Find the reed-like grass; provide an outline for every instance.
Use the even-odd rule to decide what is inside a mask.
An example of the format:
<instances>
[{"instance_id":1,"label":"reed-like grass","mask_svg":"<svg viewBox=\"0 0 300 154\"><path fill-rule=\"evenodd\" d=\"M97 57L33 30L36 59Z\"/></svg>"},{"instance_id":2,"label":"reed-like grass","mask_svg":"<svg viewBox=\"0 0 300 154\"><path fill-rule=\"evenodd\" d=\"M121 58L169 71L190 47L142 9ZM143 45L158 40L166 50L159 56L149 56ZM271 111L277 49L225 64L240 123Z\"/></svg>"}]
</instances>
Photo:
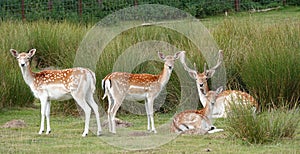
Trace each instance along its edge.
<instances>
[{"instance_id":1,"label":"reed-like grass","mask_svg":"<svg viewBox=\"0 0 300 154\"><path fill-rule=\"evenodd\" d=\"M1 44L0 49L1 60L0 65L0 73L1 71L0 80L1 84L0 93L1 100L0 101L0 107L6 107L25 106L33 103L33 97L29 90L28 86L23 81L22 83L23 79L17 63L15 59L10 54L9 49L14 48L24 50L30 46L26 43L28 40L28 32L25 26L24 26L19 22L0 22L0 30L1 36L0 40Z\"/></svg>"},{"instance_id":2,"label":"reed-like grass","mask_svg":"<svg viewBox=\"0 0 300 154\"><path fill-rule=\"evenodd\" d=\"M299 110L295 107L291 109L282 107L282 108L276 110L266 111L261 114L256 115L251 111L251 106L233 104L230 106L231 110L226 121L227 128L225 129L229 132L230 136L238 138L250 144L260 144L277 142L283 139L289 139L295 137L298 126L300 122L299 115Z\"/></svg>"},{"instance_id":3,"label":"reed-like grass","mask_svg":"<svg viewBox=\"0 0 300 154\"><path fill-rule=\"evenodd\" d=\"M227 71L228 87L235 89L238 88L248 91L258 99L262 107L278 107L288 105L292 106L299 103L300 93L300 49L300 41L299 43L300 29L299 23L293 20L280 23L260 24L251 17L245 20L238 20L234 18L226 20L214 31L214 37L215 35L222 49L225 49L225 62Z\"/></svg>"}]
</instances>

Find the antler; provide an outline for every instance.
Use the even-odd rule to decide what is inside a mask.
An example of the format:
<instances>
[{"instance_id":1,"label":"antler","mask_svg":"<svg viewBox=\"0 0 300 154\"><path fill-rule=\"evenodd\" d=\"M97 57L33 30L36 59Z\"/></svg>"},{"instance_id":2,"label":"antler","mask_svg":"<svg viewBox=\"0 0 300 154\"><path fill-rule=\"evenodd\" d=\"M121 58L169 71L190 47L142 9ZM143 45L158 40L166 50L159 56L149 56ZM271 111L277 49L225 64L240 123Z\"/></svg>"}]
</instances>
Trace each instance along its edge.
<instances>
[{"instance_id":1,"label":"antler","mask_svg":"<svg viewBox=\"0 0 300 154\"><path fill-rule=\"evenodd\" d=\"M185 62L185 51L180 52L182 53L180 56L180 61L182 64L185 70L191 73L193 73L197 74L197 70L194 70L188 67Z\"/></svg>"}]
</instances>

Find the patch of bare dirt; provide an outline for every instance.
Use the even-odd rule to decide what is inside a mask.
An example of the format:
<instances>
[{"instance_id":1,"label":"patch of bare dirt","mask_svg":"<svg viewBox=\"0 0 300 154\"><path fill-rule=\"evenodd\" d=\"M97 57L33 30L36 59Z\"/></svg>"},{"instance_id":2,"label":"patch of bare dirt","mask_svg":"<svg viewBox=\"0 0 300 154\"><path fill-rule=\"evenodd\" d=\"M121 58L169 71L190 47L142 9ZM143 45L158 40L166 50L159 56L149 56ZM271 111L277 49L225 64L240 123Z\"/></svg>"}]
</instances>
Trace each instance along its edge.
<instances>
[{"instance_id":1,"label":"patch of bare dirt","mask_svg":"<svg viewBox=\"0 0 300 154\"><path fill-rule=\"evenodd\" d=\"M26 127L26 124L24 120L19 120L16 119L9 121L5 123L2 127L3 128L21 128Z\"/></svg>"},{"instance_id":2,"label":"patch of bare dirt","mask_svg":"<svg viewBox=\"0 0 300 154\"><path fill-rule=\"evenodd\" d=\"M151 133L145 132L134 132L129 134L131 136L147 136Z\"/></svg>"},{"instance_id":3,"label":"patch of bare dirt","mask_svg":"<svg viewBox=\"0 0 300 154\"><path fill-rule=\"evenodd\" d=\"M116 127L130 127L134 125L130 122L124 121L120 119L116 118L115 117ZM104 127L108 127L108 120L105 120L102 125Z\"/></svg>"}]
</instances>

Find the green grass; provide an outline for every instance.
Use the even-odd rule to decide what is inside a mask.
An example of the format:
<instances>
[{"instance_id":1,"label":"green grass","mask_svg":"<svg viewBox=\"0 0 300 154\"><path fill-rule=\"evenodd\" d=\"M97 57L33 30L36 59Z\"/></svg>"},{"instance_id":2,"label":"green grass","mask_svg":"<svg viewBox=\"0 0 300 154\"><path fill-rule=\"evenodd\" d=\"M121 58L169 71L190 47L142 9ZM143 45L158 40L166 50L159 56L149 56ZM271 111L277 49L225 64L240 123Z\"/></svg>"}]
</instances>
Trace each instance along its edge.
<instances>
[{"instance_id":1,"label":"green grass","mask_svg":"<svg viewBox=\"0 0 300 154\"><path fill-rule=\"evenodd\" d=\"M118 147L112 146L107 142L107 138L111 138L114 136L107 132L107 128L103 128L104 132L103 136L98 137L91 133L85 138L81 137L84 125L83 119L78 117L52 115L51 122L52 131L50 135L38 135L40 119L40 114L39 109L33 108L21 108L23 109L1 110L0 112L1 116L0 121L0 126L13 119L22 119L27 123L27 127L23 128L0 128L0 152L3 153L204 153L208 148L214 153L299 153L300 151L300 125L298 127L297 134L293 139L287 138L282 139L275 144L250 144L244 140L232 138L227 131L219 133L202 136L182 135L161 146L146 150L128 150ZM146 116L139 116L128 114L120 115L118 117L135 125L128 129L131 131L136 130L146 132ZM157 127L169 120L172 114L156 114L155 117ZM214 122L218 127L226 129L227 126L224 119L219 119ZM90 124L95 125L95 121ZM120 128L116 130L120 132ZM101 118L107 118L102 116Z\"/></svg>"},{"instance_id":2,"label":"green grass","mask_svg":"<svg viewBox=\"0 0 300 154\"><path fill-rule=\"evenodd\" d=\"M277 143L284 138L293 138L296 134L297 129L300 123L300 118L299 108L296 107L291 110L286 108L283 108L267 112L263 112L255 115L254 116L253 111L251 106L244 106L233 104L230 105L231 111L226 120L228 133L233 136L244 140L250 144L260 144L273 143Z\"/></svg>"}]
</instances>

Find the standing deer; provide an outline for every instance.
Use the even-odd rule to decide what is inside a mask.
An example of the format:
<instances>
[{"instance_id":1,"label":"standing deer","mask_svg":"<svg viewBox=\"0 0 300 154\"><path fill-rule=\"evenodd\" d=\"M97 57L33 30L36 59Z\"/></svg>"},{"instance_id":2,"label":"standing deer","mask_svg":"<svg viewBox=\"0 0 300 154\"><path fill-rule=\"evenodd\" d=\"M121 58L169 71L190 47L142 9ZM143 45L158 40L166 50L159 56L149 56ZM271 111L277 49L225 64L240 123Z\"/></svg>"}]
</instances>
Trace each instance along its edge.
<instances>
[{"instance_id":1,"label":"standing deer","mask_svg":"<svg viewBox=\"0 0 300 154\"><path fill-rule=\"evenodd\" d=\"M145 107L147 115L148 124L147 127L148 131L156 133L156 130L154 125L153 110L153 103L155 99L160 93L163 88L168 82L171 74L174 67L175 60L178 59L180 52L177 53L173 56L170 55L166 56L162 53L158 52L158 57L164 61L164 67L162 71L159 75L145 74L134 74L123 72L115 72L108 75L102 80L102 87L104 90L104 94L103 99L108 95L108 111L109 131L112 133L116 133L115 118L116 114L124 99L128 100L139 101L145 100Z\"/></svg>"},{"instance_id":2,"label":"standing deer","mask_svg":"<svg viewBox=\"0 0 300 154\"><path fill-rule=\"evenodd\" d=\"M50 110L51 100L67 100L73 98L77 103L83 110L85 114L85 126L84 131L82 135L83 137L87 136L89 129L89 125L91 110L90 105L95 113L98 128L97 135L101 135L101 130L100 119L98 110L98 106L94 100L93 95L95 91L95 87L96 81L95 74L91 70L84 68L73 68L61 70L46 70L39 72L32 72L30 66L30 60L34 55L37 49L32 49L27 53L19 53L15 49L10 49L11 54L17 59L20 68L24 79L27 85L29 86L35 97L39 99L41 103L41 126L39 132L41 135L44 131L44 122L45 116L47 121L47 127L46 134L49 134L51 132L50 123Z\"/></svg>"},{"instance_id":3,"label":"standing deer","mask_svg":"<svg viewBox=\"0 0 300 154\"><path fill-rule=\"evenodd\" d=\"M217 95L221 93L223 89L221 85L216 91L210 91L206 93L204 97L206 105L203 109L199 110L187 110L180 113L175 116L171 125L171 132L180 133L203 134L210 133L212 133L222 131L224 130L222 129L215 129L215 128L212 123L212 115L217 96Z\"/></svg>"},{"instance_id":4,"label":"standing deer","mask_svg":"<svg viewBox=\"0 0 300 154\"><path fill-rule=\"evenodd\" d=\"M258 108L258 104L254 98L250 95L248 93L236 90L226 90L219 94L216 100L216 101L213 112L213 118L216 118L227 117L227 113L225 112L228 112L230 106L229 103L234 102L232 103L241 104L250 104L253 106L254 114ZM198 73L196 69L192 69L187 66L185 62L185 53L181 54L180 60L183 65L184 69L188 72L191 77L196 80L196 84L198 91L199 97L202 104L204 106L206 105L205 96L205 94L209 91L209 87L207 82L209 78L211 78L214 74L216 70L221 64L223 60L223 53L221 49L219 52L219 58L217 63L215 66L208 70L206 70L206 63L204 66L204 70L202 73Z\"/></svg>"}]
</instances>

